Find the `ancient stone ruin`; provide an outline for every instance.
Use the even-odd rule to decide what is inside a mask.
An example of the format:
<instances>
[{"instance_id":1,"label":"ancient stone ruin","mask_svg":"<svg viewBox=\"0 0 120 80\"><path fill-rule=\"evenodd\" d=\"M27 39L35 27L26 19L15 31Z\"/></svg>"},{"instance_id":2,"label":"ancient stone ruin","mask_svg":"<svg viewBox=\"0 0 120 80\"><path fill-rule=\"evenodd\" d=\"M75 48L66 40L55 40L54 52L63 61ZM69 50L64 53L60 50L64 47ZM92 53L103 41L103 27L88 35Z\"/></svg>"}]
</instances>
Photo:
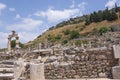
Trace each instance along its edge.
<instances>
[{"instance_id":1,"label":"ancient stone ruin","mask_svg":"<svg viewBox=\"0 0 120 80\"><path fill-rule=\"evenodd\" d=\"M0 70L0 80L58 80L56 79L65 80L73 79L80 80L93 80L93 79L97 80L101 79L100 80L120 79L120 44L116 44L116 42L114 42L111 44L106 44L105 39L101 38L94 40L96 39L92 38L88 40L88 44L82 44L81 46L77 46L73 43L74 44L70 46L54 45L52 46L47 43L42 43L36 44L25 49L20 49L19 46L19 38L15 31L13 31L12 35L9 35L8 40L8 50L9 54L4 53L4 57L3 55L1 55ZM12 51L11 46L11 38L12 38L15 37L16 39L16 48L18 48L14 51ZM96 46L95 43L92 41L96 41L100 42L102 40L104 40L104 42L100 44L102 45ZM118 36L120 36L118 33L115 37ZM110 42L113 40L111 38L111 41L107 41ZM119 39L118 37L114 39ZM88 39L86 38L85 38L86 41ZM84 39L79 40L81 41L82 40L83 41ZM108 33L111 34L113 33ZM17 54L20 53L19 55Z\"/></svg>"},{"instance_id":2,"label":"ancient stone ruin","mask_svg":"<svg viewBox=\"0 0 120 80\"><path fill-rule=\"evenodd\" d=\"M17 33L16 35L16 31L13 30L12 33L12 35L9 35L8 38L8 45L7 49L8 47L8 52L11 52L11 39L15 37L17 39L15 40L16 46L14 47L19 48L20 48L19 45L19 37Z\"/></svg>"}]
</instances>

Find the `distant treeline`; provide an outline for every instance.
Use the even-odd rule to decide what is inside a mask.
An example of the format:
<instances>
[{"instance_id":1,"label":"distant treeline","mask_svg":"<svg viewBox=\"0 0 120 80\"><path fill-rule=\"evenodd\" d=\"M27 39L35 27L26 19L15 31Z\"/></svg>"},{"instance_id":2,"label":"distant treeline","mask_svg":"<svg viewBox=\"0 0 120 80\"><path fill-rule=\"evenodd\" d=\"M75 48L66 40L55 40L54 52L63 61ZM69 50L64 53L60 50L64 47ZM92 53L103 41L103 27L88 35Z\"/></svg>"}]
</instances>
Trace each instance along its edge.
<instances>
[{"instance_id":1,"label":"distant treeline","mask_svg":"<svg viewBox=\"0 0 120 80\"><path fill-rule=\"evenodd\" d=\"M118 7L115 3L115 8L114 8L110 10L107 8L106 9L102 11L102 10L97 11L99 12L94 12L89 15L86 19L85 21L85 25L88 25L93 22L100 22L105 20L112 21L118 19L119 15L120 17L120 7ZM117 14L118 12L119 14Z\"/></svg>"},{"instance_id":2,"label":"distant treeline","mask_svg":"<svg viewBox=\"0 0 120 80\"><path fill-rule=\"evenodd\" d=\"M102 10L97 11L99 12L94 11L94 12L88 15L84 15L79 17L74 18L70 18L70 20L66 21L64 21L60 23L55 26L50 27L49 30L53 30L51 29L62 27L66 25L74 24L79 23L85 21L85 25L88 25L93 22L100 22L104 20L112 21L118 19L118 17L120 14L120 7L118 7L115 3L115 8L112 8L110 11L107 7L106 9L102 11ZM119 15L116 14L119 13Z\"/></svg>"}]
</instances>

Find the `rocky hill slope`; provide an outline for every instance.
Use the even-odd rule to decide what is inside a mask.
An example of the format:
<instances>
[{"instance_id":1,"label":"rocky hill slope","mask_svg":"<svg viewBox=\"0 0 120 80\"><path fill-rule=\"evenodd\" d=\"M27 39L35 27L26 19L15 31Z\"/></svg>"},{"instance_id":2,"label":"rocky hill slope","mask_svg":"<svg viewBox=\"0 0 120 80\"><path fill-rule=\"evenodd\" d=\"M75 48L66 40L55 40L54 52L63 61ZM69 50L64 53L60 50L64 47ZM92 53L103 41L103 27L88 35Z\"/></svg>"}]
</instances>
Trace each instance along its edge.
<instances>
[{"instance_id":1,"label":"rocky hill slope","mask_svg":"<svg viewBox=\"0 0 120 80\"><path fill-rule=\"evenodd\" d=\"M70 20L66 21L64 21L60 23L55 26L52 27L41 35L40 35L35 39L34 40L27 43L26 46L31 45L32 45L42 42L51 42L55 44L61 44L65 45L71 41L75 39L78 39L91 36L99 36L103 34L104 33L108 32L112 32L112 27L115 26L119 26L120 24L120 10L116 11L118 12L115 11L115 8L111 9L113 10L109 10L109 13L104 13L108 11L106 10L102 11L102 16L103 16L102 20L98 20L98 18L94 17L92 17L92 19L96 19L95 20L90 22L91 23L87 24L86 23L89 17L89 21L91 20L91 15L93 15L97 14L98 17L100 17L100 15L101 11L95 12L93 14L85 15L81 17L71 18ZM104 14L109 14L108 19L104 19ZM112 13L115 12L117 13L114 13L118 16L117 17L115 20L113 17L115 16L110 14L114 14ZM99 21L94 21L97 20ZM109 18L110 16L111 18Z\"/></svg>"}]
</instances>

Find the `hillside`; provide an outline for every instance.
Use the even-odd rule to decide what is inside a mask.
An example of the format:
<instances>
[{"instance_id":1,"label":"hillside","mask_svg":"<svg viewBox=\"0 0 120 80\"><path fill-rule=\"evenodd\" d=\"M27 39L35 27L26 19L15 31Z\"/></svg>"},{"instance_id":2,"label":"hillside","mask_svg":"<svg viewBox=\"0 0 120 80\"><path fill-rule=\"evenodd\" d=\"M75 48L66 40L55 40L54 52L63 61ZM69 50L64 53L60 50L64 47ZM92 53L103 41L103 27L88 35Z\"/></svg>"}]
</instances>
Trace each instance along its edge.
<instances>
[{"instance_id":1,"label":"hillside","mask_svg":"<svg viewBox=\"0 0 120 80\"><path fill-rule=\"evenodd\" d=\"M115 10L117 9L114 8L108 11L109 10L106 10L102 11L102 15L104 16L105 15L109 15L108 18L109 19L105 19L99 20L97 19L99 18L98 17L101 19L101 11L96 12L92 13L94 14L85 15L81 17L71 18L70 20L66 21L64 21L60 23L55 26L52 27L41 35L40 35L35 39L34 40L27 43L26 45L32 45L42 42L51 42L55 44L58 44L59 43L64 45L65 44L72 40L85 37L89 36L98 35L100 34L100 29L104 28L104 27L108 29L110 29L110 27L116 25L120 25L120 14L119 10L114 13L116 16L117 14L117 18L116 19L112 18L115 16L113 15L113 11L115 12ZM88 21L85 21L89 18L91 19L91 16L91 15L93 16L94 15L95 17L92 17L92 19L99 21L97 21L92 21L88 24L86 26L86 22ZM97 13L97 17L96 15ZM120 7L119 8L120 10Z\"/></svg>"}]
</instances>

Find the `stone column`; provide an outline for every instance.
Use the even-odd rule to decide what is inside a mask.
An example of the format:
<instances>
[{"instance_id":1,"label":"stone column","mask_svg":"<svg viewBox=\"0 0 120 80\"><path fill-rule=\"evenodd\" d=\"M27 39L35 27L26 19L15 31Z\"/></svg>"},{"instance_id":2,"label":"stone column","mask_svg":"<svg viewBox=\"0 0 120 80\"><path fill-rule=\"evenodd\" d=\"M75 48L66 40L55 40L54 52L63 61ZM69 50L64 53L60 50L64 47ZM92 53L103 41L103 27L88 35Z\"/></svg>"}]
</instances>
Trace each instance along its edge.
<instances>
[{"instance_id":1,"label":"stone column","mask_svg":"<svg viewBox=\"0 0 120 80\"><path fill-rule=\"evenodd\" d=\"M44 69L44 63L31 63L30 66L30 80L45 80Z\"/></svg>"},{"instance_id":2,"label":"stone column","mask_svg":"<svg viewBox=\"0 0 120 80\"><path fill-rule=\"evenodd\" d=\"M40 42L38 47L39 47L40 50L42 48L42 44Z\"/></svg>"},{"instance_id":3,"label":"stone column","mask_svg":"<svg viewBox=\"0 0 120 80\"><path fill-rule=\"evenodd\" d=\"M16 40L16 48L20 48L19 45L19 37L17 35Z\"/></svg>"},{"instance_id":4,"label":"stone column","mask_svg":"<svg viewBox=\"0 0 120 80\"><path fill-rule=\"evenodd\" d=\"M21 78L22 73L26 72L25 71L25 68L26 64L23 59L20 58L19 60L14 62L14 80L19 80L20 76Z\"/></svg>"},{"instance_id":5,"label":"stone column","mask_svg":"<svg viewBox=\"0 0 120 80\"><path fill-rule=\"evenodd\" d=\"M8 47L7 45L8 52L11 52L11 39L9 34L8 41Z\"/></svg>"},{"instance_id":6,"label":"stone column","mask_svg":"<svg viewBox=\"0 0 120 80\"><path fill-rule=\"evenodd\" d=\"M115 59L119 59L118 66L116 66L112 67L113 80L114 79L120 79L120 45L113 45L113 50Z\"/></svg>"}]
</instances>

